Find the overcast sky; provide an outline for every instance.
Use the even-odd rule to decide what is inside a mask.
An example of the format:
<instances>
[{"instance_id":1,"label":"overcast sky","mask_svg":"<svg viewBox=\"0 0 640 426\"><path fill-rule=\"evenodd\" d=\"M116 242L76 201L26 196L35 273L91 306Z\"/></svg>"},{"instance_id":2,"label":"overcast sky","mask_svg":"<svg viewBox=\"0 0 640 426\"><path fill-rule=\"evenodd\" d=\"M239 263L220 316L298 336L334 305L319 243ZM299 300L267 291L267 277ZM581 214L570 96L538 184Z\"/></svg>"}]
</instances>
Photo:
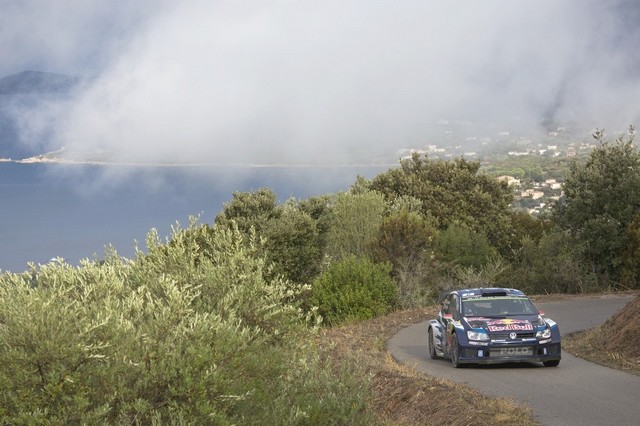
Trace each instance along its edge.
<instances>
[{"instance_id":1,"label":"overcast sky","mask_svg":"<svg viewBox=\"0 0 640 426\"><path fill-rule=\"evenodd\" d=\"M228 161L261 162L274 161L341 163L364 151L393 153L399 148L441 143L439 119L472 121L477 136L490 136L504 129L534 134L544 116L551 115L561 123L577 122L608 129L623 129L630 124L640 124L640 93L638 8L632 0L444 1L341 1L86 0L0 0L0 77L27 69L68 74L90 79L91 83L68 105L54 111L49 150L62 146L113 151L124 161L224 162Z\"/></svg>"}]
</instances>

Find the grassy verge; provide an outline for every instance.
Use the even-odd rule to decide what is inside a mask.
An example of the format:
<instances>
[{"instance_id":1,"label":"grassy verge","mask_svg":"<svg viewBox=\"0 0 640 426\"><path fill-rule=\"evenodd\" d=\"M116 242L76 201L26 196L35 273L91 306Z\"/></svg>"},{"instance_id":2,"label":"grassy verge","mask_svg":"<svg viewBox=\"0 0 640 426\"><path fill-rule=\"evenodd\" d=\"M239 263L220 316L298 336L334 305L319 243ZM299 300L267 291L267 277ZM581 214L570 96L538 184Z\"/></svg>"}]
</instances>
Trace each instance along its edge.
<instances>
[{"instance_id":1,"label":"grassy verge","mask_svg":"<svg viewBox=\"0 0 640 426\"><path fill-rule=\"evenodd\" d=\"M326 329L319 335L320 345L329 355L347 363L358 363L371 376L370 387L372 401L370 406L380 425L412 425L435 424L460 425L537 425L533 418L532 412L509 399L488 397L466 386L424 375L395 362L386 351L386 342L402 328L432 318L435 314L435 308L396 312L386 316L345 326Z\"/></svg>"}]
</instances>

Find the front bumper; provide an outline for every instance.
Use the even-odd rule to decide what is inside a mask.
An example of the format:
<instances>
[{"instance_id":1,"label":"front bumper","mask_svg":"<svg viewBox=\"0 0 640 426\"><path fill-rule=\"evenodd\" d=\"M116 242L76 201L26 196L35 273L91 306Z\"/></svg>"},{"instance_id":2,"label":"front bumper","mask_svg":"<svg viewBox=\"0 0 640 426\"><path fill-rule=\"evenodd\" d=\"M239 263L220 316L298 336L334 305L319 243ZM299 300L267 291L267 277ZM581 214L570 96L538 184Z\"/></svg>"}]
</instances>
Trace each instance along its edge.
<instances>
[{"instance_id":1,"label":"front bumper","mask_svg":"<svg viewBox=\"0 0 640 426\"><path fill-rule=\"evenodd\" d=\"M552 342L544 344L540 344L536 342L527 342L529 343L507 344L490 344L486 346L466 345L460 345L460 349L458 363L490 364L516 362L541 362L559 360L561 359L561 342Z\"/></svg>"}]
</instances>

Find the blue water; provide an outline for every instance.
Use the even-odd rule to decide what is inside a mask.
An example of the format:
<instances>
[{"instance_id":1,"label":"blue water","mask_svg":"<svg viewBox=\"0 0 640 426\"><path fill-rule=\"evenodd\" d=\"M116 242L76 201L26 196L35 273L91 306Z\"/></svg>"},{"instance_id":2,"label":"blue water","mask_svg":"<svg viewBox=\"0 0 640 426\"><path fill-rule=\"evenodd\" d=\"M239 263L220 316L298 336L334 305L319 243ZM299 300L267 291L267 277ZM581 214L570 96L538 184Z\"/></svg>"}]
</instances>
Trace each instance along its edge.
<instances>
[{"instance_id":1,"label":"blue water","mask_svg":"<svg viewBox=\"0 0 640 426\"><path fill-rule=\"evenodd\" d=\"M281 202L292 196L302 200L310 196L347 190L359 175L370 178L388 168L383 166L305 168L301 167L241 167L225 166L177 167L99 166L47 164L27 164L0 162L0 270L18 272L28 269L28 262L45 263L55 257L61 257L71 264L77 265L81 258L101 258L107 245L113 245L122 256L130 257L135 253L136 240L144 251L145 235L155 227L163 238L169 235L172 225L178 222L185 228L191 215L201 215L200 223L210 223L235 191L251 191L264 187L272 188Z\"/></svg>"}]
</instances>

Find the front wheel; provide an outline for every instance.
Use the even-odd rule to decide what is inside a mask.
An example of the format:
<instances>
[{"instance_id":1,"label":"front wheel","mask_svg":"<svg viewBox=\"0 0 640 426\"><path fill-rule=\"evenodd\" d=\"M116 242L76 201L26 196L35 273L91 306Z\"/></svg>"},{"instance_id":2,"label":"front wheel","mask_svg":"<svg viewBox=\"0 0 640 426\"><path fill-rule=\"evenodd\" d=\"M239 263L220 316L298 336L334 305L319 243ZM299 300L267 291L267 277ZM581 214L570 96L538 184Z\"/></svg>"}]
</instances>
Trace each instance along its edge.
<instances>
[{"instance_id":1,"label":"front wheel","mask_svg":"<svg viewBox=\"0 0 640 426\"><path fill-rule=\"evenodd\" d=\"M457 336L454 332L452 340L451 353L451 361L454 368L459 368L462 366L459 362L459 346Z\"/></svg>"},{"instance_id":2,"label":"front wheel","mask_svg":"<svg viewBox=\"0 0 640 426\"><path fill-rule=\"evenodd\" d=\"M551 360L547 361L543 361L543 365L546 367L556 367L559 365L560 361L561 360Z\"/></svg>"},{"instance_id":3,"label":"front wheel","mask_svg":"<svg viewBox=\"0 0 640 426\"><path fill-rule=\"evenodd\" d=\"M433 329L429 327L428 332L428 343L429 355L431 359L437 359L438 357L436 352L433 333Z\"/></svg>"}]
</instances>

